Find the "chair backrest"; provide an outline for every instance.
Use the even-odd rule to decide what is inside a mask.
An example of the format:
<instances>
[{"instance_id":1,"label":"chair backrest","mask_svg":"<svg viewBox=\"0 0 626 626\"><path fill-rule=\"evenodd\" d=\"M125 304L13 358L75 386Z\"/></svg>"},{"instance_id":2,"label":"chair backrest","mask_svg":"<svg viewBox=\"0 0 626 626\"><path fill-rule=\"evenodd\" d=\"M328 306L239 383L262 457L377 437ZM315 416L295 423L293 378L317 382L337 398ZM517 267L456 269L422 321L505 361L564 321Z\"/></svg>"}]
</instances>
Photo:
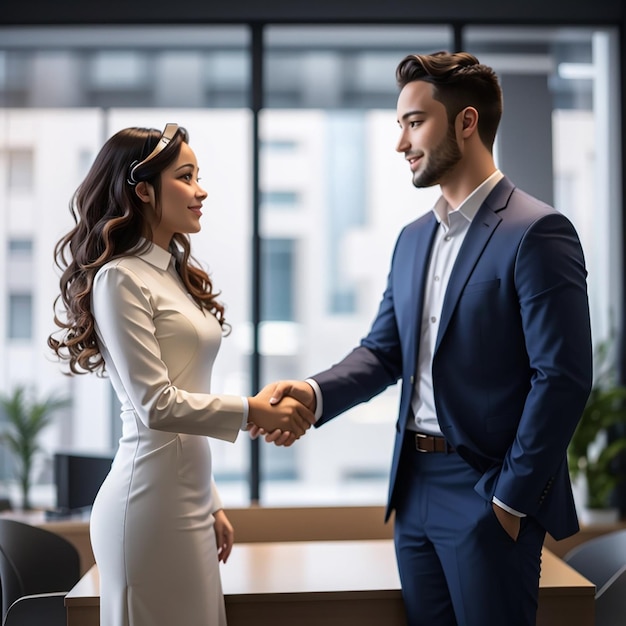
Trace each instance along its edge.
<instances>
[{"instance_id":1,"label":"chair backrest","mask_svg":"<svg viewBox=\"0 0 626 626\"><path fill-rule=\"evenodd\" d=\"M595 611L595 626L623 626L626 622L626 565L615 574L608 581L596 594Z\"/></svg>"},{"instance_id":2,"label":"chair backrest","mask_svg":"<svg viewBox=\"0 0 626 626\"><path fill-rule=\"evenodd\" d=\"M608 533L589 540L572 549L564 556L563 560L594 584L598 592L616 572L626 565L626 529Z\"/></svg>"},{"instance_id":3,"label":"chair backrest","mask_svg":"<svg viewBox=\"0 0 626 626\"><path fill-rule=\"evenodd\" d=\"M11 605L19 598L27 595L54 592L67 592L80 580L80 561L78 551L69 541L50 531L12 520L0 519L0 585L2 592L2 619Z\"/></svg>"},{"instance_id":4,"label":"chair backrest","mask_svg":"<svg viewBox=\"0 0 626 626\"><path fill-rule=\"evenodd\" d=\"M14 602L10 607L4 618L2 626L66 626L67 622L67 612L64 604L65 592L57 593L31 595L23 596Z\"/></svg>"}]
</instances>

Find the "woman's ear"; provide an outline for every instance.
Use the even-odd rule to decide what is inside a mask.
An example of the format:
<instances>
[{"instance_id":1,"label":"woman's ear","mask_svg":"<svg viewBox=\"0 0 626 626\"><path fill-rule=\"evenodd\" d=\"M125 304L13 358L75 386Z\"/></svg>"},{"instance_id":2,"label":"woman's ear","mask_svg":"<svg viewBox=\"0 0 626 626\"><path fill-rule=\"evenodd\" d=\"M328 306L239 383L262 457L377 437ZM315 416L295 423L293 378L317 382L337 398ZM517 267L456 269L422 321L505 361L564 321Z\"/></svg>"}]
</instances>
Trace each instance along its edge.
<instances>
[{"instance_id":1,"label":"woman's ear","mask_svg":"<svg viewBox=\"0 0 626 626\"><path fill-rule=\"evenodd\" d=\"M141 202L147 203L154 207L155 203L154 189L152 185L144 181L140 181L135 187L135 192L138 197L143 201Z\"/></svg>"}]
</instances>

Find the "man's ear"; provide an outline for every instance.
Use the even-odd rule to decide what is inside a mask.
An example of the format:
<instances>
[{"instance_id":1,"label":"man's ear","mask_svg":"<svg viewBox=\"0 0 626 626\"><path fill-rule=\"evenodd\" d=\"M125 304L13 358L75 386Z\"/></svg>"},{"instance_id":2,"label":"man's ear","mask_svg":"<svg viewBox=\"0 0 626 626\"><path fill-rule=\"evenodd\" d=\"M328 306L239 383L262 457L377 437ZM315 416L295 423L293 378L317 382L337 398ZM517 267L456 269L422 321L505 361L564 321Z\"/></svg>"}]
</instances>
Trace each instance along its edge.
<instances>
[{"instance_id":1,"label":"man's ear","mask_svg":"<svg viewBox=\"0 0 626 626\"><path fill-rule=\"evenodd\" d=\"M458 114L461 121L461 130L463 137L467 138L474 132L477 130L478 120L478 111L473 107L470 106L465 108Z\"/></svg>"},{"instance_id":2,"label":"man's ear","mask_svg":"<svg viewBox=\"0 0 626 626\"><path fill-rule=\"evenodd\" d=\"M144 181L140 181L135 187L135 192L138 197L142 200L142 202L150 204L154 207L155 201L154 194L154 190L153 186L148 183Z\"/></svg>"}]
</instances>

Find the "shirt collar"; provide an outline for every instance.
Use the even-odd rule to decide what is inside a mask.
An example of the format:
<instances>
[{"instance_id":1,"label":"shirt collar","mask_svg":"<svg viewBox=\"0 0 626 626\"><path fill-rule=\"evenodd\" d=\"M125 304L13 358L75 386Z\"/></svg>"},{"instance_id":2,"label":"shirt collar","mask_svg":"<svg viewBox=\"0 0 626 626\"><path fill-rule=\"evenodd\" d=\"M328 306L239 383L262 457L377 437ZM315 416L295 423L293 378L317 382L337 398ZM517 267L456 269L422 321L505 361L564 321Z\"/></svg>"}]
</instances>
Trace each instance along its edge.
<instances>
[{"instance_id":1,"label":"shirt collar","mask_svg":"<svg viewBox=\"0 0 626 626\"><path fill-rule=\"evenodd\" d=\"M497 169L474 190L459 206L456 210L451 211L447 202L443 196L440 196L433 208L433 212L438 222L447 226L447 216L451 213L458 213L466 218L470 224L480 207L496 185L504 176L500 170Z\"/></svg>"},{"instance_id":2,"label":"shirt collar","mask_svg":"<svg viewBox=\"0 0 626 626\"><path fill-rule=\"evenodd\" d=\"M170 264L173 259L173 255L159 246L149 242L149 246L146 250L139 252L137 256L162 271L167 270Z\"/></svg>"}]
</instances>

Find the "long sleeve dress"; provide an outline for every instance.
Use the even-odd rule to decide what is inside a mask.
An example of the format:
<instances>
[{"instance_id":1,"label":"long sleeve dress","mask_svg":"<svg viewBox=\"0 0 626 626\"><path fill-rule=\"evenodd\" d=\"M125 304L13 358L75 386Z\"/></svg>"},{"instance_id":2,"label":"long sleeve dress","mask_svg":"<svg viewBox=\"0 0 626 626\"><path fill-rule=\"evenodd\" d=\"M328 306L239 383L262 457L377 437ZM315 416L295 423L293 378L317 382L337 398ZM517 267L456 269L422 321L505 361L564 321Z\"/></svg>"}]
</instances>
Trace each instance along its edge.
<instances>
[{"instance_id":1,"label":"long sleeve dress","mask_svg":"<svg viewBox=\"0 0 626 626\"><path fill-rule=\"evenodd\" d=\"M122 436L109 474L98 493L91 515L91 541L100 576L101 626L224 626L226 622L213 525L213 513L222 506L212 476L211 453L207 436L234 442L243 424L245 402L238 396L210 394L212 368L221 340L221 327L213 315L200 309L186 291L175 270L173 255L154 245L147 252L110 261L95 276L92 294L92 306L100 348L113 387L121 403Z\"/></svg>"}]
</instances>

